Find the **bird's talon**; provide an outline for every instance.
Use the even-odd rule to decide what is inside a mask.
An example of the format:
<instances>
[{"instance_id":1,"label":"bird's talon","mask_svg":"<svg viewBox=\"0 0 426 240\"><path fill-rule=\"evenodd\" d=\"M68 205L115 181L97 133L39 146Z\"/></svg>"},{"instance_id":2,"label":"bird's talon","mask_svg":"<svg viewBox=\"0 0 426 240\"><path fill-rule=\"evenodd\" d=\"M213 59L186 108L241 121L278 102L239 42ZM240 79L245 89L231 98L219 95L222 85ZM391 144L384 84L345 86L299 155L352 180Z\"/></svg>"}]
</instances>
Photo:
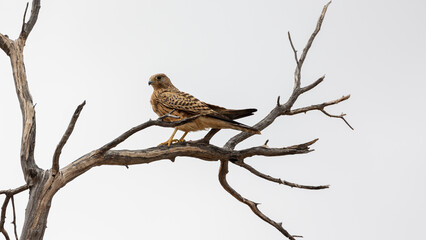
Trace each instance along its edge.
<instances>
[{"instance_id":1,"label":"bird's talon","mask_svg":"<svg viewBox=\"0 0 426 240\"><path fill-rule=\"evenodd\" d=\"M173 143L176 143L180 141L176 139L172 139L172 140L167 141L159 144L158 146L162 146L165 145L169 146Z\"/></svg>"}]
</instances>

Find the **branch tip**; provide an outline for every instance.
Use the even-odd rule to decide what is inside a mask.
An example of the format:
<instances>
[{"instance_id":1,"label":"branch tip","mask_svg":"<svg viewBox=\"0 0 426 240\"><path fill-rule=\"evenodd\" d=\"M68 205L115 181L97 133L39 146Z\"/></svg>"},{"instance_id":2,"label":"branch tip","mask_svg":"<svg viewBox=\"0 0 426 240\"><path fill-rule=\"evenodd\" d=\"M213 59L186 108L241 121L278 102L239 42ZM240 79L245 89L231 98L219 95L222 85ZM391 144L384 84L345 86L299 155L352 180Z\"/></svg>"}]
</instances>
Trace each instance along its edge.
<instances>
[{"instance_id":1,"label":"branch tip","mask_svg":"<svg viewBox=\"0 0 426 240\"><path fill-rule=\"evenodd\" d=\"M26 7L24 12L22 25L21 32L24 32L25 30L25 26L26 24L25 19L26 21L26 16L29 4L29 2L27 2Z\"/></svg>"},{"instance_id":2,"label":"branch tip","mask_svg":"<svg viewBox=\"0 0 426 240\"><path fill-rule=\"evenodd\" d=\"M82 110L86 103L86 101L83 101L76 109L66 130L56 148L53 157L52 167L52 171L51 172L52 176L56 176L59 171L59 160L62 150L72 133L74 129L75 125Z\"/></svg>"},{"instance_id":3,"label":"branch tip","mask_svg":"<svg viewBox=\"0 0 426 240\"><path fill-rule=\"evenodd\" d=\"M269 141L269 139L267 139L264 144L264 145L262 146L267 147L269 146L267 145Z\"/></svg>"}]
</instances>

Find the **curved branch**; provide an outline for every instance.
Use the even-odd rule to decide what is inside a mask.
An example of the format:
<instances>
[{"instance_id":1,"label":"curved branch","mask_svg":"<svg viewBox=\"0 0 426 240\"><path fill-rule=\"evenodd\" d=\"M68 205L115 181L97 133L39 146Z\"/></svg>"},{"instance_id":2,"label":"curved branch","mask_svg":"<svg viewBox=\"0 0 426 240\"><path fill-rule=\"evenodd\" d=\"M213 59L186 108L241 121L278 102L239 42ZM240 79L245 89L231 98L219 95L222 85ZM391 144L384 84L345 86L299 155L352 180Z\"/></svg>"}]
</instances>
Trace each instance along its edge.
<instances>
[{"instance_id":1,"label":"curved branch","mask_svg":"<svg viewBox=\"0 0 426 240\"><path fill-rule=\"evenodd\" d=\"M259 203L256 203L250 200L245 198L231 187L227 181L226 177L229 171L228 170L228 160L221 160L220 165L219 176L218 174L219 181L223 188L235 198L239 201L245 204L260 218L277 229L278 230L285 236L291 240L295 240L294 236L291 235L288 231L283 228L282 223L278 223L274 221L268 217L262 212L260 211L258 207Z\"/></svg>"},{"instance_id":2,"label":"curved branch","mask_svg":"<svg viewBox=\"0 0 426 240\"><path fill-rule=\"evenodd\" d=\"M58 173L59 169L59 158L62 150L64 146L68 140L73 131L74 128L77 120L82 110L86 103L86 101L83 102L83 103L79 105L75 111L69 124L66 131L58 144L54 153L52 167L52 175L54 176Z\"/></svg>"},{"instance_id":3,"label":"curved branch","mask_svg":"<svg viewBox=\"0 0 426 240\"><path fill-rule=\"evenodd\" d=\"M315 190L319 190L329 188L329 185L323 185L315 186L303 185L290 182L279 178L275 178L261 172L257 170L250 165L246 163L243 161L234 161L236 162L232 162L237 165L246 169L255 175L268 181L274 182L276 183L285 185L291 187L303 189Z\"/></svg>"}]
</instances>

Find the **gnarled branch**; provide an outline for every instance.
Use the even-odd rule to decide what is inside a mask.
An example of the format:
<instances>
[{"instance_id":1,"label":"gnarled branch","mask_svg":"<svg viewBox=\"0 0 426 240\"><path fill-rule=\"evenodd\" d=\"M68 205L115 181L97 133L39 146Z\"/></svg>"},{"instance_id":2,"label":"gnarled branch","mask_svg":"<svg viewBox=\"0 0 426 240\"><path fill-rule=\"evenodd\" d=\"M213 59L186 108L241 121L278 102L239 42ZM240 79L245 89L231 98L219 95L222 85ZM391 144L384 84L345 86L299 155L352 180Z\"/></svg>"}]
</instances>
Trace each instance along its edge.
<instances>
[{"instance_id":1,"label":"gnarled branch","mask_svg":"<svg viewBox=\"0 0 426 240\"><path fill-rule=\"evenodd\" d=\"M249 148L241 150L236 150L218 147L210 144L206 144L199 142L186 142L172 145L169 147L165 146L161 146L140 150L107 150L101 154L100 150L93 151L81 157L72 163L61 169L63 185L65 184L92 168L92 167L104 165L120 165L127 166L137 164L142 164L167 159L173 160L177 157L191 157L209 161L217 161L221 159L228 159L243 160L246 158L254 156L279 156L299 154L305 154L313 151L308 147L316 141L310 141L310 142L288 147L278 148L270 148L262 146ZM165 126L172 127L185 123L184 121L174 122L164 122L157 120L151 120L121 134L128 137L130 133L133 133L151 126ZM116 139L123 140L120 137Z\"/></svg>"}]
</instances>

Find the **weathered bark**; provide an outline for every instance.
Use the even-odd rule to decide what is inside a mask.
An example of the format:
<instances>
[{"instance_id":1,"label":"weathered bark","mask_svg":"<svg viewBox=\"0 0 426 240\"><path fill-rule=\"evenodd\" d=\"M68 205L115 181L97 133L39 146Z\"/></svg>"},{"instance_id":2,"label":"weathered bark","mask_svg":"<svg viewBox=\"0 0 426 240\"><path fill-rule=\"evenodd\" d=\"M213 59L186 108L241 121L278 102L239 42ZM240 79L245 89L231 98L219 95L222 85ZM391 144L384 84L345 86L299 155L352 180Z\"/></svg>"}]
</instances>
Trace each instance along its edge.
<instances>
[{"instance_id":1,"label":"weathered bark","mask_svg":"<svg viewBox=\"0 0 426 240\"><path fill-rule=\"evenodd\" d=\"M238 200L250 207L254 214L278 230L289 239L293 239L298 236L291 235L281 224L272 220L257 208L258 204L244 197L231 187L227 181L228 168L229 162L246 169L256 176L266 180L291 187L314 190L328 188L328 185L315 186L303 185L294 183L270 176L259 171L244 162L245 159L254 156L282 156L294 154L305 154L311 152L310 146L319 139L288 147L278 148L271 148L267 146L267 142L262 146L253 147L241 150L235 150L235 146L253 135L246 133L240 133L229 139L223 147L219 147L209 144L210 140L220 129L212 129L204 138L197 141L175 144L170 147L164 146L138 150L111 150L137 132L153 126L168 127L174 127L195 120L198 116L175 122L164 122L162 117L156 120L150 120L130 129L108 143L86 154L64 167L60 169L60 155L62 150L73 131L77 120L86 102L78 106L67 128L54 153L51 169L42 169L38 167L34 158L34 154L36 131L36 115L28 85L23 54L25 43L37 20L40 7L40 0L33 0L30 19L25 23L26 8L21 33L17 40L12 40L6 35L0 34L0 47L10 58L17 96L19 101L23 122L20 156L21 165L26 185L15 189L0 191L0 195L5 193L6 197L1 208L0 231L6 239L10 238L4 227L6 209L11 199L13 204L13 196L29 188L29 198L26 210L24 223L20 239L25 240L43 240L49 212L54 195L69 182L88 171L93 167L105 165L124 165L141 164L168 159L172 161L177 157L184 156L207 161L221 161L218 177L220 183L224 189ZM324 80L324 76L305 87L301 87L301 70L308 52L321 27L328 5L324 6L316 27L299 59L289 33L289 39L296 61L296 69L294 75L294 87L293 92L285 104L281 104L279 97L275 107L260 121L254 126L256 129L263 130L273 123L279 116L297 114L315 110L319 110L329 117L340 118L352 128L344 118L345 114L333 115L325 111L326 107L337 104L348 99L349 95L335 100L296 109L291 109L300 95L314 88ZM172 115L173 111L166 115ZM15 210L13 205L13 214Z\"/></svg>"}]
</instances>

